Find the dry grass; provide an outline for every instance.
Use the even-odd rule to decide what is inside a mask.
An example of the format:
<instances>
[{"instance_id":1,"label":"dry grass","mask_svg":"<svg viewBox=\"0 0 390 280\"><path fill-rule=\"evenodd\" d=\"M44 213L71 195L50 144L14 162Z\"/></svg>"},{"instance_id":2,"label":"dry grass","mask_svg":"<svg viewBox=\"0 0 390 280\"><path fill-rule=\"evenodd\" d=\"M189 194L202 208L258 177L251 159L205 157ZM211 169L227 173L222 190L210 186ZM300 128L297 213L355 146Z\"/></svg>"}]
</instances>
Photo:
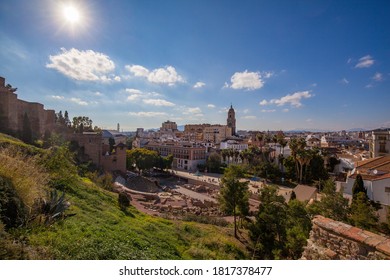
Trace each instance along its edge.
<instances>
[{"instance_id":1,"label":"dry grass","mask_svg":"<svg viewBox=\"0 0 390 280\"><path fill-rule=\"evenodd\" d=\"M24 154L16 147L10 147L8 148L0 148L0 176L11 179L18 195L25 205L26 206L31 209L31 208L36 198L42 197L47 186L49 175L45 173L39 162L39 158L36 156L31 157Z\"/></svg>"}]
</instances>

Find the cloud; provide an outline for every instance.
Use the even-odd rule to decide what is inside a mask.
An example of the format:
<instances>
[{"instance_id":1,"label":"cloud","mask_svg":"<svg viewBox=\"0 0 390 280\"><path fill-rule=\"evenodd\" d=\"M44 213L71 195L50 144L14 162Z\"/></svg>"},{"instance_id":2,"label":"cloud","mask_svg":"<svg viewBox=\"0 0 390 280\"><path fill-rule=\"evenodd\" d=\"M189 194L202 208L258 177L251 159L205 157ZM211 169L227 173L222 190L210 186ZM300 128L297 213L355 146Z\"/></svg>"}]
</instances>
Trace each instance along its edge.
<instances>
[{"instance_id":1,"label":"cloud","mask_svg":"<svg viewBox=\"0 0 390 280\"><path fill-rule=\"evenodd\" d=\"M137 89L130 88L126 88L125 90L127 93L140 95L141 93L142 95L142 91Z\"/></svg>"},{"instance_id":2,"label":"cloud","mask_svg":"<svg viewBox=\"0 0 390 280\"><path fill-rule=\"evenodd\" d=\"M88 102L84 101L79 98L70 98L69 100L72 102L82 106L87 106L88 104Z\"/></svg>"},{"instance_id":3,"label":"cloud","mask_svg":"<svg viewBox=\"0 0 390 280\"><path fill-rule=\"evenodd\" d=\"M134 76L147 78L148 81L153 83L162 84L167 84L171 86L175 85L177 83L184 83L185 81L176 71L176 69L172 66L167 66L164 68L158 68L151 71L144 67L140 65L127 65L124 67L134 75Z\"/></svg>"},{"instance_id":4,"label":"cloud","mask_svg":"<svg viewBox=\"0 0 390 280\"><path fill-rule=\"evenodd\" d=\"M65 48L61 48L61 53L57 55L49 56L50 63L46 64L47 69L48 68L54 69L70 78L81 81L100 81L107 82L120 79L119 77L112 74L115 68L115 64L107 55L91 50L82 51L74 48L67 50ZM109 73L109 76L105 75Z\"/></svg>"},{"instance_id":5,"label":"cloud","mask_svg":"<svg viewBox=\"0 0 390 280\"><path fill-rule=\"evenodd\" d=\"M313 120L311 118L309 118L305 120L307 121L305 122L311 123Z\"/></svg>"},{"instance_id":6,"label":"cloud","mask_svg":"<svg viewBox=\"0 0 390 280\"><path fill-rule=\"evenodd\" d=\"M74 97L70 98L67 98L63 96L55 95L51 95L50 98L60 101L65 102L71 102L81 106L86 106L92 104L96 104L98 103L94 101L88 102L83 100L79 98Z\"/></svg>"},{"instance_id":7,"label":"cloud","mask_svg":"<svg viewBox=\"0 0 390 280\"><path fill-rule=\"evenodd\" d=\"M270 103L268 101L264 99L265 100L262 100L259 104L262 106L268 105Z\"/></svg>"},{"instance_id":8,"label":"cloud","mask_svg":"<svg viewBox=\"0 0 390 280\"><path fill-rule=\"evenodd\" d=\"M342 78L344 79L340 80L340 83L345 85L349 84L349 82L346 78Z\"/></svg>"},{"instance_id":9,"label":"cloud","mask_svg":"<svg viewBox=\"0 0 390 280\"><path fill-rule=\"evenodd\" d=\"M164 112L129 112L128 114L129 116L144 117L160 117L165 116L168 114Z\"/></svg>"},{"instance_id":10,"label":"cloud","mask_svg":"<svg viewBox=\"0 0 390 280\"><path fill-rule=\"evenodd\" d=\"M235 72L231 78L231 83L230 88L236 89L240 89L253 90L262 88L264 84L264 80L263 82L260 72L249 72L246 70L243 72ZM226 82L225 85L226 87Z\"/></svg>"},{"instance_id":11,"label":"cloud","mask_svg":"<svg viewBox=\"0 0 390 280\"><path fill-rule=\"evenodd\" d=\"M359 59L359 61L355 66L355 68L367 68L371 67L374 63L375 62L370 55L367 55Z\"/></svg>"},{"instance_id":12,"label":"cloud","mask_svg":"<svg viewBox=\"0 0 390 280\"><path fill-rule=\"evenodd\" d=\"M163 106L170 107L175 106L175 104L171 102L161 99L145 99L142 101L146 104L156 106Z\"/></svg>"},{"instance_id":13,"label":"cloud","mask_svg":"<svg viewBox=\"0 0 390 280\"><path fill-rule=\"evenodd\" d=\"M285 112L289 112L289 110L290 109L286 108L281 111Z\"/></svg>"},{"instance_id":14,"label":"cloud","mask_svg":"<svg viewBox=\"0 0 390 280\"><path fill-rule=\"evenodd\" d=\"M49 96L53 99L59 100L63 100L66 98L64 96L52 95L53 96Z\"/></svg>"},{"instance_id":15,"label":"cloud","mask_svg":"<svg viewBox=\"0 0 390 280\"><path fill-rule=\"evenodd\" d=\"M301 100L313 97L313 95L309 93L311 92L309 91L304 91L300 92L296 92L290 95L290 94L287 95L279 99L273 99L269 101L265 100L261 101L259 104L263 106L266 105L274 104L278 106L283 106L287 104L289 104L293 107L294 107L298 108L302 106Z\"/></svg>"},{"instance_id":16,"label":"cloud","mask_svg":"<svg viewBox=\"0 0 390 280\"><path fill-rule=\"evenodd\" d=\"M262 111L261 109L261 112L266 113L271 113L277 111L274 109L267 110L263 109Z\"/></svg>"},{"instance_id":17,"label":"cloud","mask_svg":"<svg viewBox=\"0 0 390 280\"><path fill-rule=\"evenodd\" d=\"M201 88L205 86L206 84L202 82L198 82L192 87L195 88Z\"/></svg>"},{"instance_id":18,"label":"cloud","mask_svg":"<svg viewBox=\"0 0 390 280\"><path fill-rule=\"evenodd\" d=\"M376 73L375 74L372 78L374 80L378 82L383 80L383 74L378 72Z\"/></svg>"},{"instance_id":19,"label":"cloud","mask_svg":"<svg viewBox=\"0 0 390 280\"><path fill-rule=\"evenodd\" d=\"M200 108L198 107L190 107L184 112L182 113L185 114L201 114L202 112Z\"/></svg>"},{"instance_id":20,"label":"cloud","mask_svg":"<svg viewBox=\"0 0 390 280\"><path fill-rule=\"evenodd\" d=\"M256 116L252 116L249 115L241 117L241 119L256 119Z\"/></svg>"},{"instance_id":21,"label":"cloud","mask_svg":"<svg viewBox=\"0 0 390 280\"><path fill-rule=\"evenodd\" d=\"M140 77L148 77L148 76L150 72L148 69L140 65L126 65L125 68L129 71L135 75L133 76Z\"/></svg>"},{"instance_id":22,"label":"cloud","mask_svg":"<svg viewBox=\"0 0 390 280\"><path fill-rule=\"evenodd\" d=\"M207 107L210 108L215 108L216 106L212 104L208 104Z\"/></svg>"}]
</instances>

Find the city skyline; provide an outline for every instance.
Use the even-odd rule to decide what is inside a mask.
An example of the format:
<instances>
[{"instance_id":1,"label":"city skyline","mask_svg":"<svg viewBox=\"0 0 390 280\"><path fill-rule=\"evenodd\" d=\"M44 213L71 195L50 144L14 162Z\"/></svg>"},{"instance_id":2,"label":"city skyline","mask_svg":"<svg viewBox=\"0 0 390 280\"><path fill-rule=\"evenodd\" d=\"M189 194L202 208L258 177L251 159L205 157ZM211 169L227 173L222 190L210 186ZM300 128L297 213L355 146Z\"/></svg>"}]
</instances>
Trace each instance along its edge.
<instances>
[{"instance_id":1,"label":"city skyline","mask_svg":"<svg viewBox=\"0 0 390 280\"><path fill-rule=\"evenodd\" d=\"M235 110L238 130L287 130L300 129L341 130L355 128L372 129L390 125L389 105L390 20L388 16L390 5L387 1L313 1L209 1L117 1L110 3L103 1L29 1L17 0L4 3L0 6L0 51L1 75L18 90L19 99L42 103L49 109L68 111L71 116L86 115L102 128L115 128L118 122L123 130L134 130L138 127L157 128L166 120L175 121L178 125L204 123L226 124L227 111L232 104Z\"/></svg>"}]
</instances>

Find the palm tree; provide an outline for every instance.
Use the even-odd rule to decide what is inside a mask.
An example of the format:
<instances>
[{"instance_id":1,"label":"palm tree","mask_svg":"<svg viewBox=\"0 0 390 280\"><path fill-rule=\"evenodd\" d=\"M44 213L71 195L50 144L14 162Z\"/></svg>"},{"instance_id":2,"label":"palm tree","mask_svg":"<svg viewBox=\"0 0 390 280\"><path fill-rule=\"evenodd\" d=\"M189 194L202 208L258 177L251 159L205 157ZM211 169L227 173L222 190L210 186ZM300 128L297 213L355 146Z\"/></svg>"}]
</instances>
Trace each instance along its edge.
<instances>
[{"instance_id":1,"label":"palm tree","mask_svg":"<svg viewBox=\"0 0 390 280\"><path fill-rule=\"evenodd\" d=\"M297 157L298 153L304 150L306 146L306 141L302 138L292 138L289 143L289 146L291 150L291 154L295 162L296 170L296 178L300 178L299 165Z\"/></svg>"}]
</instances>

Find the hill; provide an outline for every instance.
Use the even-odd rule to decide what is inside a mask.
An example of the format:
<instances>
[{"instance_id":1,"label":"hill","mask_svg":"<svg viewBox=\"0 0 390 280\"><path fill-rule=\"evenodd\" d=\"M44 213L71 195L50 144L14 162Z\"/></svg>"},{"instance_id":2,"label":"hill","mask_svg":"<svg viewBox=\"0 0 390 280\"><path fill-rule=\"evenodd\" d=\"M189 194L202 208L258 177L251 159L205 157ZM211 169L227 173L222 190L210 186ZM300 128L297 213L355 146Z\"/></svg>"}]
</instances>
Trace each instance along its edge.
<instances>
[{"instance_id":1,"label":"hill","mask_svg":"<svg viewBox=\"0 0 390 280\"><path fill-rule=\"evenodd\" d=\"M69 157L67 147L58 147L45 150L33 147L6 135L0 133L0 186L6 195L0 196L0 259L153 259L244 259L249 257L245 247L233 237L232 228L189 222L171 220L145 215L131 206L122 211L118 204L118 194L105 189L99 184L86 177L79 176L77 168ZM34 216L34 203L40 199L50 200L49 193L55 190L60 194L65 193L65 198L69 205L61 219L53 219L51 223L45 224L45 216L40 212ZM14 212L13 216L7 212L6 205L13 205ZM12 223L8 217L20 217ZM25 152L31 150L35 153Z\"/></svg>"}]
</instances>

